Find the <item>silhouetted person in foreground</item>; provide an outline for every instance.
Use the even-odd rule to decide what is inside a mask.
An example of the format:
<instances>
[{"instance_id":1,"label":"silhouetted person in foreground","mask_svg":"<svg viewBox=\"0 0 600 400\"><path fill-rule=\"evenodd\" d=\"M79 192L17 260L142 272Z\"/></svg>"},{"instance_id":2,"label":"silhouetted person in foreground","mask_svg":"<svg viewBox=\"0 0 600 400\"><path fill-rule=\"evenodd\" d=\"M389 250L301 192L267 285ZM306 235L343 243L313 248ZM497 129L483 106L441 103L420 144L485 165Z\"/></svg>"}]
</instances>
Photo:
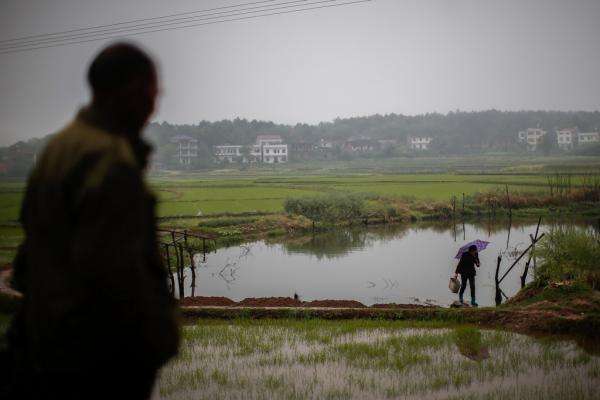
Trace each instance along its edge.
<instances>
[{"instance_id":1,"label":"silhouetted person in foreground","mask_svg":"<svg viewBox=\"0 0 600 400\"><path fill-rule=\"evenodd\" d=\"M139 49L129 44L116 44L104 49L93 61L87 74L93 97L91 104L79 111L74 120L51 139L30 176L21 212L21 222L25 232L25 239L14 262L14 287L25 295L8 333L10 366L7 378L4 398L84 399L97 398L145 399L150 396L158 369L178 351L179 334L174 302L167 289L167 276L158 253L154 214L155 200L145 185L142 174L151 148L139 137L154 109L157 96L157 72L151 59Z\"/></svg>"},{"instance_id":2,"label":"silhouetted person in foreground","mask_svg":"<svg viewBox=\"0 0 600 400\"><path fill-rule=\"evenodd\" d=\"M477 248L475 245L471 245L468 250L462 254L455 271L455 276L461 275L461 285L459 293L459 299L461 303L464 303L464 293L468 282L471 294L471 305L477 308L475 285L475 281L476 271L475 266L479 267L480 265Z\"/></svg>"}]
</instances>

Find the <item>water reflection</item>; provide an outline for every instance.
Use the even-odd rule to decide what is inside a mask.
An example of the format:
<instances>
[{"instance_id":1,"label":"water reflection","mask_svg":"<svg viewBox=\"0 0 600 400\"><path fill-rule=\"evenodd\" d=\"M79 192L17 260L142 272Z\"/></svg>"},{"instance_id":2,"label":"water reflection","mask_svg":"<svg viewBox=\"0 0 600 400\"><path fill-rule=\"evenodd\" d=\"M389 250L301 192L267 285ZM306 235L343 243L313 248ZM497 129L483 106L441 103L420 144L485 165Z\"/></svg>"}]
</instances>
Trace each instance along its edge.
<instances>
[{"instance_id":1,"label":"water reflection","mask_svg":"<svg viewBox=\"0 0 600 400\"><path fill-rule=\"evenodd\" d=\"M376 303L414 303L448 305L458 297L449 292L447 282L456 265L454 257L458 248L470 240L479 239L491 242L490 247L480 254L482 265L476 279L477 295L480 305L494 305L494 276L497 255L503 254L503 267L507 268L530 243L529 235L535 232L536 222L512 221L509 239L506 221L495 224L486 219L478 223L459 224L457 231L461 233L455 238L454 224L437 222L364 228L342 229L309 235L277 238L221 249L207 257L206 263L200 263L196 273L195 296L225 296L237 300L249 297L291 297L297 292L303 300L324 299L337 299L356 300L368 305ZM519 290L526 257L524 257L501 285L503 292L510 297ZM530 267L526 281L530 281L535 271L535 267ZM548 231L549 224L541 226L541 232ZM189 296L192 291L186 287L184 295Z\"/></svg>"},{"instance_id":2,"label":"water reflection","mask_svg":"<svg viewBox=\"0 0 600 400\"><path fill-rule=\"evenodd\" d=\"M282 243L286 251L290 254L309 254L317 257L319 260L324 258L328 259L345 256L354 251L370 247L377 242L382 241L399 240L411 229L411 225L388 225L366 229L363 227L359 227L344 229L337 229L305 236L294 237L285 239ZM276 244L281 243L281 239L270 242Z\"/></svg>"}]
</instances>

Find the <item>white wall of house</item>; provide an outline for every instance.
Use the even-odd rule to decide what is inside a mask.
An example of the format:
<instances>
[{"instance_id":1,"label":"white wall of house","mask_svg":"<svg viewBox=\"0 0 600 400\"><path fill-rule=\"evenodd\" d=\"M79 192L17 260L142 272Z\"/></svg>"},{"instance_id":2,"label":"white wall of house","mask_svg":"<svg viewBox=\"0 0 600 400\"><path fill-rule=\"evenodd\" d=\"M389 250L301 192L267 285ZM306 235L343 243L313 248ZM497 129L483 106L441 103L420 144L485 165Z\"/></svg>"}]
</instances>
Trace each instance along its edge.
<instances>
[{"instance_id":1,"label":"white wall of house","mask_svg":"<svg viewBox=\"0 0 600 400\"><path fill-rule=\"evenodd\" d=\"M430 145L434 138L430 137L409 137L408 140L408 144L410 149L413 150L428 150Z\"/></svg>"},{"instance_id":2,"label":"white wall of house","mask_svg":"<svg viewBox=\"0 0 600 400\"><path fill-rule=\"evenodd\" d=\"M178 144L178 150L177 157L180 164L187 165L191 164L192 160L198 157L198 149L197 140L193 138L185 136L178 136L173 139L174 142Z\"/></svg>"},{"instance_id":3,"label":"white wall of house","mask_svg":"<svg viewBox=\"0 0 600 400\"><path fill-rule=\"evenodd\" d=\"M577 137L575 129L562 129L556 131L557 137L557 141L558 147L564 150L568 150L572 149L575 143L576 137Z\"/></svg>"},{"instance_id":4,"label":"white wall of house","mask_svg":"<svg viewBox=\"0 0 600 400\"><path fill-rule=\"evenodd\" d=\"M578 133L578 144L581 145L585 145L597 143L600 143L600 132L581 132L583 133Z\"/></svg>"},{"instance_id":5,"label":"white wall of house","mask_svg":"<svg viewBox=\"0 0 600 400\"><path fill-rule=\"evenodd\" d=\"M221 145L219 146L214 146L214 155L218 161L224 162L222 161L233 162L238 161L239 158L242 157L242 152L241 154L242 146L240 145Z\"/></svg>"},{"instance_id":6,"label":"white wall of house","mask_svg":"<svg viewBox=\"0 0 600 400\"><path fill-rule=\"evenodd\" d=\"M288 145L283 143L282 137L275 135L259 135L255 143L250 149L249 159L245 158L242 153L243 146L239 145L226 145L214 146L214 154L217 161L223 161L234 162L238 161L247 162L259 162L272 164L279 163L284 163L288 162Z\"/></svg>"},{"instance_id":7,"label":"white wall of house","mask_svg":"<svg viewBox=\"0 0 600 400\"><path fill-rule=\"evenodd\" d=\"M538 128L529 128L525 130L518 133L519 141L526 143L527 149L531 151L536 151L537 147L542 141L547 132L542 129Z\"/></svg>"},{"instance_id":8,"label":"white wall of house","mask_svg":"<svg viewBox=\"0 0 600 400\"><path fill-rule=\"evenodd\" d=\"M262 145L262 162L272 164L275 163L284 163L288 161L288 148L287 144L271 144L267 145Z\"/></svg>"}]
</instances>

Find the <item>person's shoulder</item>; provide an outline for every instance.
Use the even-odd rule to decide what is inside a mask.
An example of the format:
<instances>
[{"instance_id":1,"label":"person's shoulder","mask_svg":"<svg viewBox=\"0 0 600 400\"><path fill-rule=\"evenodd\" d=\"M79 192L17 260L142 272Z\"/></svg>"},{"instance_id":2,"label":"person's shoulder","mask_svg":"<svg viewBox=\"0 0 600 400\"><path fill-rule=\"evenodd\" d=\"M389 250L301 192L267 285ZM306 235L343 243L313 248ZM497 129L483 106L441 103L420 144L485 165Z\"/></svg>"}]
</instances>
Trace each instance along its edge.
<instances>
[{"instance_id":1,"label":"person's shoulder","mask_svg":"<svg viewBox=\"0 0 600 400\"><path fill-rule=\"evenodd\" d=\"M87 123L78 118L76 118L56 136L57 142L66 147L82 155L93 153L103 154L115 160L134 165L135 159L132 149L127 140L122 136L110 133Z\"/></svg>"},{"instance_id":2,"label":"person's shoulder","mask_svg":"<svg viewBox=\"0 0 600 400\"><path fill-rule=\"evenodd\" d=\"M135 171L138 169L134 154L131 146L125 138L102 130L84 122L77 118L52 136L39 158L39 161L34 170L35 177L44 180L62 180L67 178L72 171L85 170L87 178L85 182L92 186L100 184L110 170L117 166Z\"/></svg>"}]
</instances>

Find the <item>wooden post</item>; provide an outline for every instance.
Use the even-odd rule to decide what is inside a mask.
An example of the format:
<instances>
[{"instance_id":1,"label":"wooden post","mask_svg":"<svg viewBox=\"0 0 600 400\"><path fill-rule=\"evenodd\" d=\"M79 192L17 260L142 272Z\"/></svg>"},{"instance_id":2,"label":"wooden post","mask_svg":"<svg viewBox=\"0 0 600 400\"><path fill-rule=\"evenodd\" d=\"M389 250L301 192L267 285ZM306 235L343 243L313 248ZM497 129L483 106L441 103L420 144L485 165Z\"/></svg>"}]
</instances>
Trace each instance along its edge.
<instances>
[{"instance_id":1,"label":"wooden post","mask_svg":"<svg viewBox=\"0 0 600 400\"><path fill-rule=\"evenodd\" d=\"M457 234L456 225L456 221L453 217L453 226L454 240L456 243L457 239Z\"/></svg>"},{"instance_id":2,"label":"wooden post","mask_svg":"<svg viewBox=\"0 0 600 400\"><path fill-rule=\"evenodd\" d=\"M506 185L506 189L507 203L509 214L509 218L512 218L512 210L510 198L509 189L507 183Z\"/></svg>"},{"instance_id":3,"label":"wooden post","mask_svg":"<svg viewBox=\"0 0 600 400\"><path fill-rule=\"evenodd\" d=\"M175 256L176 277L179 291L181 279L180 272L181 274L180 268L180 264L182 263L180 255L178 248L177 242L175 238L175 233L173 230L171 233L172 241L172 245L174 250ZM179 293L180 299L182 295L180 290Z\"/></svg>"},{"instance_id":4,"label":"wooden post","mask_svg":"<svg viewBox=\"0 0 600 400\"><path fill-rule=\"evenodd\" d=\"M179 298L182 299L185 297L184 283L185 279L184 272L184 265L185 261L184 256L183 247L181 243L178 243L179 257L178 274L179 282Z\"/></svg>"},{"instance_id":5,"label":"wooden post","mask_svg":"<svg viewBox=\"0 0 600 400\"><path fill-rule=\"evenodd\" d=\"M531 260L531 258L529 258L525 265L525 267L523 273L520 278L521 282L521 288L524 288L526 283L527 274L528 274L529 267Z\"/></svg>"},{"instance_id":6,"label":"wooden post","mask_svg":"<svg viewBox=\"0 0 600 400\"><path fill-rule=\"evenodd\" d=\"M454 218L455 218L456 212L456 197L454 196L453 195L452 200L453 217Z\"/></svg>"},{"instance_id":7,"label":"wooden post","mask_svg":"<svg viewBox=\"0 0 600 400\"><path fill-rule=\"evenodd\" d=\"M509 247L511 233L512 227L512 218L509 217L509 223L507 236L507 240L506 249L510 248Z\"/></svg>"},{"instance_id":8,"label":"wooden post","mask_svg":"<svg viewBox=\"0 0 600 400\"><path fill-rule=\"evenodd\" d=\"M526 249L522 253L513 263L504 274L500 279L498 283L501 283L504 278L505 278L512 269L530 249L534 247L535 244L545 236L545 234L543 233Z\"/></svg>"},{"instance_id":9,"label":"wooden post","mask_svg":"<svg viewBox=\"0 0 600 400\"><path fill-rule=\"evenodd\" d=\"M188 242L188 237L187 230L185 230L184 233L184 237L185 249L188 254L188 256L190 260L190 266L191 274L192 274L190 287L191 289L191 296L194 297L195 295L196 278L196 274L193 249L191 247Z\"/></svg>"},{"instance_id":10,"label":"wooden post","mask_svg":"<svg viewBox=\"0 0 600 400\"><path fill-rule=\"evenodd\" d=\"M499 278L499 271L502 259L502 255L498 255L497 261L497 265L495 273L495 300L496 306L498 306L502 303L502 299L501 292L499 285L500 282L498 276Z\"/></svg>"},{"instance_id":11,"label":"wooden post","mask_svg":"<svg viewBox=\"0 0 600 400\"><path fill-rule=\"evenodd\" d=\"M529 267L532 259L534 247L532 247L532 252L530 252L530 254L525 266L523 273L521 276L521 288L525 287L526 280L528 273ZM534 237L530 235L531 242L534 243L537 239L541 222L541 217L539 217Z\"/></svg>"},{"instance_id":12,"label":"wooden post","mask_svg":"<svg viewBox=\"0 0 600 400\"><path fill-rule=\"evenodd\" d=\"M465 194L463 191L462 196L462 214L464 217L465 213Z\"/></svg>"},{"instance_id":13,"label":"wooden post","mask_svg":"<svg viewBox=\"0 0 600 400\"><path fill-rule=\"evenodd\" d=\"M164 244L166 258L167 264L167 268L169 276L170 284L170 293L172 297L174 294L175 286L175 282L172 269L171 264L169 249L169 244Z\"/></svg>"}]
</instances>

